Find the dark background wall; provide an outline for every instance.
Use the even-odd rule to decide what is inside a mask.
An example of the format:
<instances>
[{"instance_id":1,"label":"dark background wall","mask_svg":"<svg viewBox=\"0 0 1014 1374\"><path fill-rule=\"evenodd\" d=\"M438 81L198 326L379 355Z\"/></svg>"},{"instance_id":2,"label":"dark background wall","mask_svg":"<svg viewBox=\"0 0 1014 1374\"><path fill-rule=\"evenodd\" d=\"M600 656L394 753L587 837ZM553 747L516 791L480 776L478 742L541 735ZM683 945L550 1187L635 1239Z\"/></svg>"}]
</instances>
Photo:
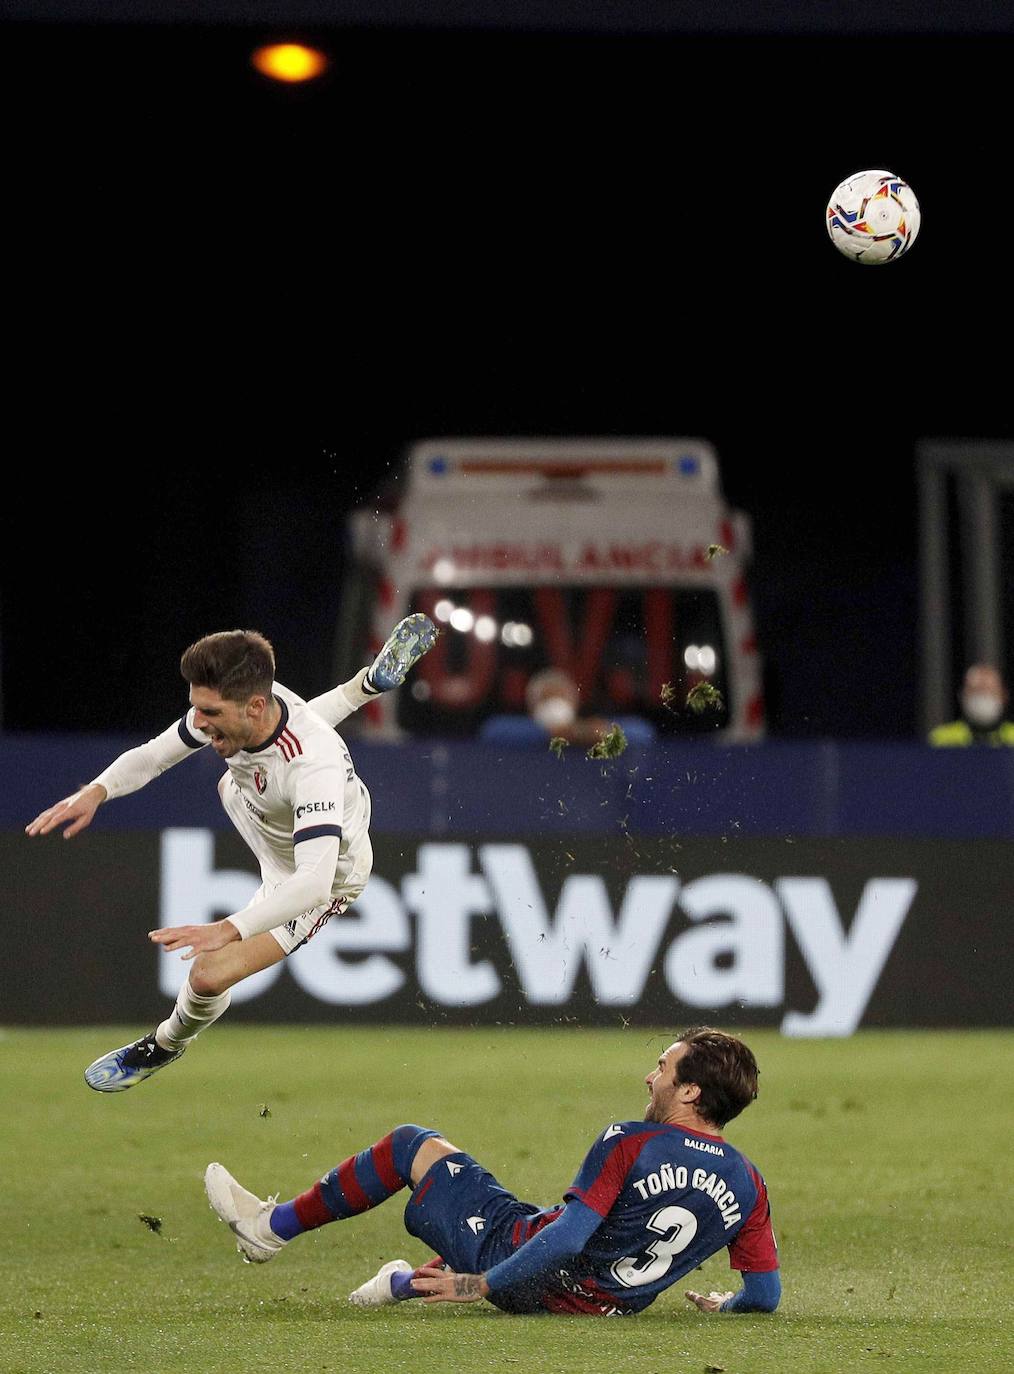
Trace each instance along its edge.
<instances>
[{"instance_id":1,"label":"dark background wall","mask_svg":"<svg viewBox=\"0 0 1014 1374\"><path fill-rule=\"evenodd\" d=\"M755 521L755 595L775 733L909 737L916 729L914 445L922 435L1009 435L1008 90L1010 35L569 33L354 28L303 30L333 53L331 75L311 89L267 85L246 63L253 42L277 29L7 25L12 245L7 249L7 401L2 604L4 724L10 729L144 729L171 718L183 697L174 666L182 645L211 628L252 623L275 639L283 679L310 693L329 681L345 511L376 496L406 442L431 433L702 433L719 445L728 497ZM866 166L888 166L911 181L923 203L923 229L909 259L882 269L859 269L834 253L821 226L825 201L840 177Z\"/></svg>"}]
</instances>

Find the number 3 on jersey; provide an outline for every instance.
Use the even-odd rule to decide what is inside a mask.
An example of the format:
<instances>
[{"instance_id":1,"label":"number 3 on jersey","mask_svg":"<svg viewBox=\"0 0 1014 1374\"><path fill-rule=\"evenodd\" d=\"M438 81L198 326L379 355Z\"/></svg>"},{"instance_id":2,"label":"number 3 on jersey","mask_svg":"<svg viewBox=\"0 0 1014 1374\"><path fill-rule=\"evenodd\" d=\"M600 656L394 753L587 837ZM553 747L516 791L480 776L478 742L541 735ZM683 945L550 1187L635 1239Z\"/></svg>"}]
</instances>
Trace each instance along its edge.
<instances>
[{"instance_id":1,"label":"number 3 on jersey","mask_svg":"<svg viewBox=\"0 0 1014 1374\"><path fill-rule=\"evenodd\" d=\"M698 1220L694 1213L683 1207L668 1206L656 1212L647 1223L647 1229L662 1238L647 1245L641 1255L626 1257L615 1262L610 1269L614 1278L627 1288L656 1282L668 1271L674 1257L689 1246L698 1228Z\"/></svg>"}]
</instances>

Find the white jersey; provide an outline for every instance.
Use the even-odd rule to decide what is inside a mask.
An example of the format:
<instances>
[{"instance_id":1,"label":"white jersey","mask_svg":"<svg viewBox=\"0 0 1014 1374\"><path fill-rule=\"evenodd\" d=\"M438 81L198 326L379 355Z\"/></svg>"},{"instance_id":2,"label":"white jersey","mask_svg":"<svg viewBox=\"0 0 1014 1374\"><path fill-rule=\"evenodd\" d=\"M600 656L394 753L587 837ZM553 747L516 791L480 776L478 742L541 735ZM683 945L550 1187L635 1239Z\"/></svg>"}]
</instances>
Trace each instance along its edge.
<instances>
[{"instance_id":1,"label":"white jersey","mask_svg":"<svg viewBox=\"0 0 1014 1374\"><path fill-rule=\"evenodd\" d=\"M225 810L259 861L265 892L271 895L230 918L244 937L276 927L315 906L343 896L352 899L365 885L373 864L368 829L372 806L366 786L357 776L345 741L331 728L373 695L363 688L364 671L355 679L309 703L277 682L271 689L281 708L280 721L269 739L255 748L241 750L227 760L219 791ZM211 742L209 737L195 727L192 707L177 724L146 744L121 756L94 781L106 789L107 799L128 794Z\"/></svg>"},{"instance_id":2,"label":"white jersey","mask_svg":"<svg viewBox=\"0 0 1014 1374\"><path fill-rule=\"evenodd\" d=\"M265 883L273 886L291 876L296 870L299 844L332 836L341 841L332 892L335 897L348 888L362 889L370 873L373 857L368 835L371 805L365 784L357 776L345 741L297 695L276 682L271 689L282 710L280 720L269 739L259 746L242 750L226 760L227 770L219 784L219 793L228 816L258 859ZM203 747L210 738L195 728L193 707L178 725L181 740L193 749Z\"/></svg>"}]
</instances>

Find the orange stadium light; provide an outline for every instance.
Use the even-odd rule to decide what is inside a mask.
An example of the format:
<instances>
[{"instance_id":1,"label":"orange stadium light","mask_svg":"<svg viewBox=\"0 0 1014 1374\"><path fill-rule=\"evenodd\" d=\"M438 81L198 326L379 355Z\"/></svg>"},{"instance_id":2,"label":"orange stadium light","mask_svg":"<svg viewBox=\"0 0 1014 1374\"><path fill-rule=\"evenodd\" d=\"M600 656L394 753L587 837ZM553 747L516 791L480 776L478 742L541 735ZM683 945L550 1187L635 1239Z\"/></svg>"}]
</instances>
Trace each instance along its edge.
<instances>
[{"instance_id":1,"label":"orange stadium light","mask_svg":"<svg viewBox=\"0 0 1014 1374\"><path fill-rule=\"evenodd\" d=\"M320 76L328 66L328 57L319 50L302 44L284 43L263 46L255 50L251 59L253 66L264 75L272 79L288 83L298 83L312 80Z\"/></svg>"}]
</instances>

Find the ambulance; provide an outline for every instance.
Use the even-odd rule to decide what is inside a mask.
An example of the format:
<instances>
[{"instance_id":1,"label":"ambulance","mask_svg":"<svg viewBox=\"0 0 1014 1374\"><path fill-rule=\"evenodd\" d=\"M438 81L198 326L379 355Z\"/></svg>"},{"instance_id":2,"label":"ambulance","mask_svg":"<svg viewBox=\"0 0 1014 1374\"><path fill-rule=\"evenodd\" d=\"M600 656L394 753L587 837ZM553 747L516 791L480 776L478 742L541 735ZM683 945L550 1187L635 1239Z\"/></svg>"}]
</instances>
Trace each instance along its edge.
<instances>
[{"instance_id":1,"label":"ambulance","mask_svg":"<svg viewBox=\"0 0 1014 1374\"><path fill-rule=\"evenodd\" d=\"M417 666L407 687L371 703L363 714L365 732L392 738L410 734L476 738L490 717L525 713L527 682L544 667L562 668L578 683L582 715L641 717L661 736L704 734L726 741L757 740L765 730L761 672L747 577L752 542L748 518L723 500L716 451L702 438L461 438L424 440L413 445L387 494L350 517L338 647L338 672L352 671L380 647L394 622L412 611L425 611L443 631L436 646ZM691 691L703 682L718 690L700 712L686 703Z\"/></svg>"}]
</instances>

